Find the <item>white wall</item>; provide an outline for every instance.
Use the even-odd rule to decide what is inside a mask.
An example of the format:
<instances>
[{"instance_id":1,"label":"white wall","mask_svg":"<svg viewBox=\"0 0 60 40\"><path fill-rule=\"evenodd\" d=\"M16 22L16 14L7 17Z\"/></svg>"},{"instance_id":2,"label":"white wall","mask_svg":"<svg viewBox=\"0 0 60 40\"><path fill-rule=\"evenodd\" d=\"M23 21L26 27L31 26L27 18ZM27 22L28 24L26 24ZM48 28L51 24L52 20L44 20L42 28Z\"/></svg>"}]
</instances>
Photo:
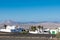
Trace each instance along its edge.
<instances>
[{"instance_id":1,"label":"white wall","mask_svg":"<svg viewBox=\"0 0 60 40\"><path fill-rule=\"evenodd\" d=\"M36 30L34 31L29 31L29 33L36 34L38 34L38 31Z\"/></svg>"},{"instance_id":2,"label":"white wall","mask_svg":"<svg viewBox=\"0 0 60 40\"><path fill-rule=\"evenodd\" d=\"M7 26L6 29L0 29L1 32L11 32L11 29L15 29L16 26Z\"/></svg>"},{"instance_id":3,"label":"white wall","mask_svg":"<svg viewBox=\"0 0 60 40\"><path fill-rule=\"evenodd\" d=\"M15 29L16 26L8 26L5 28L10 30L12 29Z\"/></svg>"}]
</instances>

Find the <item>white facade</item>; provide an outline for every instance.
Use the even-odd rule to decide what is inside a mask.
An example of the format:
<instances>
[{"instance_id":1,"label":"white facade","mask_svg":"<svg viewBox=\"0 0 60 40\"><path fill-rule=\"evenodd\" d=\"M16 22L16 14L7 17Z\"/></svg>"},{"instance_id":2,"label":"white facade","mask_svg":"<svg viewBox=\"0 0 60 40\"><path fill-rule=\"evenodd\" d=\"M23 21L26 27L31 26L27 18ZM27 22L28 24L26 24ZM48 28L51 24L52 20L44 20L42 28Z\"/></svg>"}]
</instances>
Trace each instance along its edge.
<instances>
[{"instance_id":1,"label":"white facade","mask_svg":"<svg viewBox=\"0 0 60 40\"><path fill-rule=\"evenodd\" d=\"M60 27L58 27L58 32L60 32Z\"/></svg>"},{"instance_id":2,"label":"white facade","mask_svg":"<svg viewBox=\"0 0 60 40\"><path fill-rule=\"evenodd\" d=\"M34 34L38 34L38 31L36 30L34 31L29 31L29 33Z\"/></svg>"},{"instance_id":3,"label":"white facade","mask_svg":"<svg viewBox=\"0 0 60 40\"><path fill-rule=\"evenodd\" d=\"M0 29L1 32L11 32L11 30L7 29Z\"/></svg>"},{"instance_id":4,"label":"white facade","mask_svg":"<svg viewBox=\"0 0 60 40\"><path fill-rule=\"evenodd\" d=\"M43 34L43 30L38 28L37 31L38 29L38 34Z\"/></svg>"},{"instance_id":5,"label":"white facade","mask_svg":"<svg viewBox=\"0 0 60 40\"><path fill-rule=\"evenodd\" d=\"M43 30L43 34L49 34L49 30L51 29L46 28L44 29Z\"/></svg>"},{"instance_id":6,"label":"white facade","mask_svg":"<svg viewBox=\"0 0 60 40\"><path fill-rule=\"evenodd\" d=\"M49 34L49 29L41 29L37 28L37 30L33 31L29 31L29 33L34 34ZM45 32L44 33L44 31L45 31Z\"/></svg>"},{"instance_id":7,"label":"white facade","mask_svg":"<svg viewBox=\"0 0 60 40\"><path fill-rule=\"evenodd\" d=\"M58 33L58 29L50 29L50 33L53 34L57 34Z\"/></svg>"},{"instance_id":8,"label":"white facade","mask_svg":"<svg viewBox=\"0 0 60 40\"><path fill-rule=\"evenodd\" d=\"M8 26L5 28L10 30L12 29L15 29L16 26Z\"/></svg>"},{"instance_id":9,"label":"white facade","mask_svg":"<svg viewBox=\"0 0 60 40\"><path fill-rule=\"evenodd\" d=\"M1 32L11 32L12 29L15 29L16 26L7 26L6 29L0 29Z\"/></svg>"},{"instance_id":10,"label":"white facade","mask_svg":"<svg viewBox=\"0 0 60 40\"><path fill-rule=\"evenodd\" d=\"M29 31L29 33L34 34L42 34L43 32L43 30L38 28L36 29L38 30L33 31Z\"/></svg>"}]
</instances>

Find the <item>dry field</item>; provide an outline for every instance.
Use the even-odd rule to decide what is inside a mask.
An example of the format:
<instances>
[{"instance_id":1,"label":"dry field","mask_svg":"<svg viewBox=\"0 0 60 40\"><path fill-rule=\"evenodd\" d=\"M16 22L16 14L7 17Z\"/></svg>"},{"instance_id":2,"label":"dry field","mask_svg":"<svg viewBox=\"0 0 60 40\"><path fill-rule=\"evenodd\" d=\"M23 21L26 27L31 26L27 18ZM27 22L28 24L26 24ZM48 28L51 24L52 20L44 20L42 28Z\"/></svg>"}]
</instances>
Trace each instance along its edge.
<instances>
[{"instance_id":1,"label":"dry field","mask_svg":"<svg viewBox=\"0 0 60 40\"><path fill-rule=\"evenodd\" d=\"M55 35L48 34L44 35L46 34L26 34L14 33L4 33L0 32L0 40L52 40L50 37L53 36L51 37L55 37ZM53 40L57 40L58 39L53 39Z\"/></svg>"},{"instance_id":2,"label":"dry field","mask_svg":"<svg viewBox=\"0 0 60 40\"><path fill-rule=\"evenodd\" d=\"M10 37L12 36L8 37L10 36L6 36L4 37L0 37L0 40L60 40L60 39L55 38L49 39L51 38L47 38L41 37L43 38L37 37Z\"/></svg>"}]
</instances>

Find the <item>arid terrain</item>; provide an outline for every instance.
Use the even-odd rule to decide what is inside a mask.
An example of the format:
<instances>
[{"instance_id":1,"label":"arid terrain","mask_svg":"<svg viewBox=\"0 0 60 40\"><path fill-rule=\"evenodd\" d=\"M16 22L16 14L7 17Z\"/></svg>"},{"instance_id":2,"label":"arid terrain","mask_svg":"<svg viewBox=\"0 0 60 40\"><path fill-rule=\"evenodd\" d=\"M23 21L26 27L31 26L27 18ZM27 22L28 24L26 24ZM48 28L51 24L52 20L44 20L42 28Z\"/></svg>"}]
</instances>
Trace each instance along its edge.
<instances>
[{"instance_id":1,"label":"arid terrain","mask_svg":"<svg viewBox=\"0 0 60 40\"><path fill-rule=\"evenodd\" d=\"M17 25L21 28L29 29L29 27L33 26L31 25L35 26L39 26L40 25L44 27L45 28L56 28L60 27L60 22L17 22L9 20L8 21L4 21L0 23L0 29L3 28L4 28L4 24L9 25Z\"/></svg>"},{"instance_id":2,"label":"arid terrain","mask_svg":"<svg viewBox=\"0 0 60 40\"><path fill-rule=\"evenodd\" d=\"M1 31L0 36L0 40L50 40L52 39L49 37L53 37L54 39L55 35L47 34L46 35L42 34L26 34L14 33L2 33Z\"/></svg>"},{"instance_id":3,"label":"arid terrain","mask_svg":"<svg viewBox=\"0 0 60 40\"><path fill-rule=\"evenodd\" d=\"M32 35L34 34L26 34L14 33L4 33L0 32L0 40L60 40L60 39L55 38L55 35L47 34L40 34L34 35L36 34ZM40 25L44 27L45 28L56 28L60 27L60 23L48 22L43 22L39 23L41 22L37 22L31 23L33 22L29 23L31 22L27 23L19 23L21 22L17 23L19 22L10 21L7 21L0 23L0 29L3 28L4 28L4 24L9 25L19 25L19 27L27 29L30 29L28 28L32 26L36 26L36 27ZM50 37L53 37L53 39L50 39Z\"/></svg>"}]
</instances>

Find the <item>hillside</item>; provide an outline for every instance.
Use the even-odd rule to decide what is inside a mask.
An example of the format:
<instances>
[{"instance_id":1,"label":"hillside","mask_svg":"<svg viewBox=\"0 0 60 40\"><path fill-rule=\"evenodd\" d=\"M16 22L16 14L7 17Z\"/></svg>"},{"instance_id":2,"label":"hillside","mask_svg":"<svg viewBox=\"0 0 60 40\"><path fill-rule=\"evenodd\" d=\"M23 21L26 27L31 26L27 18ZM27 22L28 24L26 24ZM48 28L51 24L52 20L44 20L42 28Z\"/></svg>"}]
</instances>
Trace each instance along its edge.
<instances>
[{"instance_id":1,"label":"hillside","mask_svg":"<svg viewBox=\"0 0 60 40\"><path fill-rule=\"evenodd\" d=\"M4 22L0 23L0 29L5 27L2 27L5 25L3 24L10 25L19 25L20 28L30 29L28 28L32 26L32 25L35 26L39 26L40 25L44 27L45 28L55 28L60 27L60 23L56 22L27 22L25 23L21 22L17 22L10 20L6 21L2 21Z\"/></svg>"}]
</instances>

